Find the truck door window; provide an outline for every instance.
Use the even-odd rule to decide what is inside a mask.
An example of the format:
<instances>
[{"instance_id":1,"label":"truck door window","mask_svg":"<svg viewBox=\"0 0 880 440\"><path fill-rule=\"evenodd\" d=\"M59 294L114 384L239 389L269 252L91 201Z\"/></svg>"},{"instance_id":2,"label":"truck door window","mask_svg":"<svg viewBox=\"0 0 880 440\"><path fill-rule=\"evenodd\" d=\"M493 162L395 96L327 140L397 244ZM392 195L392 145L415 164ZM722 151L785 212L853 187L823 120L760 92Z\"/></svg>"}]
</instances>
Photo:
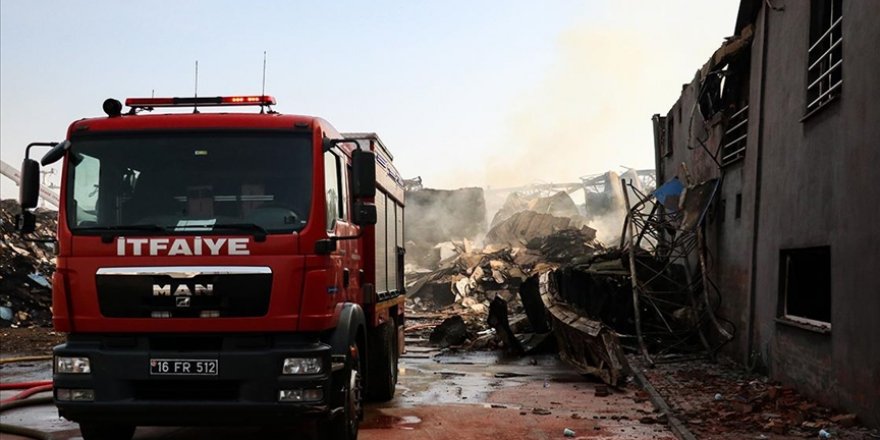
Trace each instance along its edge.
<instances>
[{"instance_id":1,"label":"truck door window","mask_svg":"<svg viewBox=\"0 0 880 440\"><path fill-rule=\"evenodd\" d=\"M77 155L78 164L76 166L78 174L84 177L76 180L73 186L73 197L74 203L72 207L75 210L78 221L77 225L96 225L98 216L97 206L99 191L99 177L101 170L101 162L94 157L84 154Z\"/></svg>"},{"instance_id":2,"label":"truck door window","mask_svg":"<svg viewBox=\"0 0 880 440\"><path fill-rule=\"evenodd\" d=\"M350 221L349 212L349 177L350 167L346 166L345 159L339 158L340 164L339 171L340 169L340 187L341 191L340 208L340 218L346 221Z\"/></svg>"},{"instance_id":3,"label":"truck door window","mask_svg":"<svg viewBox=\"0 0 880 440\"><path fill-rule=\"evenodd\" d=\"M325 152L324 157L325 191L327 229L332 231L337 220L342 218L340 183L340 170L338 157L333 152Z\"/></svg>"}]
</instances>

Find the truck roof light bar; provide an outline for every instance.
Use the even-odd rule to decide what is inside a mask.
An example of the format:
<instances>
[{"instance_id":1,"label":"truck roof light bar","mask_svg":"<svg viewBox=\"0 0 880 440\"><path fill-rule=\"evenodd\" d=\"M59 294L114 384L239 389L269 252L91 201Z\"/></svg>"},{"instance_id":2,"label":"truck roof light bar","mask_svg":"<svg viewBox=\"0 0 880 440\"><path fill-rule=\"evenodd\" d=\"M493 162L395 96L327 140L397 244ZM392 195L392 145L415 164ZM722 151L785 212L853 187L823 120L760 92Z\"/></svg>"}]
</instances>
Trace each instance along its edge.
<instances>
[{"instance_id":1,"label":"truck roof light bar","mask_svg":"<svg viewBox=\"0 0 880 440\"><path fill-rule=\"evenodd\" d=\"M180 97L158 98L126 98L125 105L134 109L138 108L143 109L162 107L187 107L210 106L269 106L277 104L274 97L266 95L253 95L251 96L234 96L212 97Z\"/></svg>"}]
</instances>

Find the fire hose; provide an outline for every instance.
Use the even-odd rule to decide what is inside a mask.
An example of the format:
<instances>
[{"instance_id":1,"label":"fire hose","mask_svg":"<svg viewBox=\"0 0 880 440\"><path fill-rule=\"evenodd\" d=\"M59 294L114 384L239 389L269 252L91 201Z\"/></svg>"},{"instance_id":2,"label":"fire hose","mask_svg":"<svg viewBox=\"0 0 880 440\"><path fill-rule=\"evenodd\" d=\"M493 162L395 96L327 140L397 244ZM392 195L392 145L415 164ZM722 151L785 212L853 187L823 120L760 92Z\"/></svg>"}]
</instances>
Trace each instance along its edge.
<instances>
[{"instance_id":1,"label":"fire hose","mask_svg":"<svg viewBox=\"0 0 880 440\"><path fill-rule=\"evenodd\" d=\"M6 358L0 359L0 365L10 363L33 361L51 360L54 357L50 355L46 355L42 356L29 356Z\"/></svg>"},{"instance_id":2,"label":"fire hose","mask_svg":"<svg viewBox=\"0 0 880 440\"><path fill-rule=\"evenodd\" d=\"M36 394L51 391L53 386L51 380L46 380L42 381L37 381L0 384L0 390L24 390L7 399L0 400L0 413L17 408L48 404L53 402L51 396L39 397L30 397ZM46 432L22 426L0 423L0 432L27 437L39 440L52 440L53 437L51 433ZM2 364L14 362L19 362L50 359L52 357L38 356L30 356L32 357L12 358L4 359L0 360Z\"/></svg>"}]
</instances>

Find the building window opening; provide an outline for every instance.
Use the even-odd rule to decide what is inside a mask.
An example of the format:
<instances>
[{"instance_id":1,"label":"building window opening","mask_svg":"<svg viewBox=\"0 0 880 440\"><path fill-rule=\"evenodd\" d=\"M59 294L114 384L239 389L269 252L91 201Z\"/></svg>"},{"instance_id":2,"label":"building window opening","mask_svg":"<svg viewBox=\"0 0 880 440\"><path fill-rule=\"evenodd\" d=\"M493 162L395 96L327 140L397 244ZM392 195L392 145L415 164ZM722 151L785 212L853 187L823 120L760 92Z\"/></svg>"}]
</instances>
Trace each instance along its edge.
<instances>
[{"instance_id":1,"label":"building window opening","mask_svg":"<svg viewBox=\"0 0 880 440\"><path fill-rule=\"evenodd\" d=\"M720 161L722 165L727 165L738 161L744 157L746 152L748 135L749 117L750 72L751 60L751 48L742 51L732 58L729 64L723 71L725 73L721 87L721 99L724 111L724 134L721 142Z\"/></svg>"},{"instance_id":2,"label":"building window opening","mask_svg":"<svg viewBox=\"0 0 880 440\"><path fill-rule=\"evenodd\" d=\"M807 96L807 102L806 111L808 115L840 96L842 83L842 0L815 0L811 3L810 32L810 44L808 53Z\"/></svg>"},{"instance_id":3,"label":"building window opening","mask_svg":"<svg viewBox=\"0 0 880 440\"><path fill-rule=\"evenodd\" d=\"M735 199L735 216L736 220L741 218L742 210L742 193L737 193Z\"/></svg>"},{"instance_id":4,"label":"building window opening","mask_svg":"<svg viewBox=\"0 0 880 440\"><path fill-rule=\"evenodd\" d=\"M780 317L789 320L813 326L830 329L831 325L831 262L830 246L783 250L780 254Z\"/></svg>"}]
</instances>

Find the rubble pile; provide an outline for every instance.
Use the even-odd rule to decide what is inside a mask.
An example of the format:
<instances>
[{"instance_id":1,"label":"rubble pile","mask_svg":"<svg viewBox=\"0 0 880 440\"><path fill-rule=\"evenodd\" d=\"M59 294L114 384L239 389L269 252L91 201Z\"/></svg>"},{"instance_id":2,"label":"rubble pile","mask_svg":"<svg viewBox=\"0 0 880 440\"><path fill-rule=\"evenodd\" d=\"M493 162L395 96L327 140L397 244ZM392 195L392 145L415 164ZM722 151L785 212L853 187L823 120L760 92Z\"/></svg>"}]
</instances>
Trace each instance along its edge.
<instances>
[{"instance_id":1,"label":"rubble pile","mask_svg":"<svg viewBox=\"0 0 880 440\"><path fill-rule=\"evenodd\" d=\"M590 258L598 251L605 251L595 241L597 231L584 225L581 229L568 228L556 231L546 236L534 238L527 243L526 247L530 250L545 257L548 261L556 263L570 263L574 265L585 262L584 257Z\"/></svg>"},{"instance_id":2,"label":"rubble pile","mask_svg":"<svg viewBox=\"0 0 880 440\"><path fill-rule=\"evenodd\" d=\"M407 294L413 309L423 311L436 311L452 306L451 312L484 314L488 312L489 302L497 296L509 301L513 299L520 285L527 277L528 266L524 267L517 263L516 256L521 253L507 248L490 253L485 253L481 250L464 251L471 248L462 242L451 242L457 254L442 261L439 268L433 271L419 270L407 274Z\"/></svg>"},{"instance_id":3,"label":"rubble pile","mask_svg":"<svg viewBox=\"0 0 880 440\"><path fill-rule=\"evenodd\" d=\"M510 194L505 200L504 204L494 216L489 228L492 228L516 214L521 212L528 211L544 214L548 214L557 217L564 217L572 219L582 222L584 219L571 197L565 192L560 191L548 197L529 197L516 192Z\"/></svg>"},{"instance_id":4,"label":"rubble pile","mask_svg":"<svg viewBox=\"0 0 880 440\"><path fill-rule=\"evenodd\" d=\"M54 245L50 243L27 241L22 238L15 229L15 216L20 213L20 205L14 200L2 200L0 204L0 327L51 326L51 280L54 269ZM35 213L37 218L35 236L47 236L54 237L57 224L57 212L38 208Z\"/></svg>"},{"instance_id":5,"label":"rubble pile","mask_svg":"<svg viewBox=\"0 0 880 440\"><path fill-rule=\"evenodd\" d=\"M596 231L586 226L573 201L564 191L551 196L529 198L513 192L493 220L493 226L484 237L482 248L468 238L441 242L431 246L439 261L433 268L423 260L411 259L406 267L407 293L412 309L419 311L435 311L450 307L449 312L487 314L492 300L498 297L508 302L512 313L522 312L517 293L522 282L534 274L574 261L590 259L596 251L603 248L595 241Z\"/></svg>"},{"instance_id":6,"label":"rubble pile","mask_svg":"<svg viewBox=\"0 0 880 440\"><path fill-rule=\"evenodd\" d=\"M712 363L701 360L660 363L654 368L640 368L670 404L674 412L698 438L769 438L775 436L817 438L820 429L833 434L833 438L848 439L869 438L869 432L860 426L855 414L837 413L799 394L792 388L769 381L766 377L749 374L727 361ZM640 363L638 358L631 357L631 362Z\"/></svg>"},{"instance_id":7,"label":"rubble pile","mask_svg":"<svg viewBox=\"0 0 880 440\"><path fill-rule=\"evenodd\" d=\"M523 296L523 285L538 276L575 261L591 261L596 253L606 251L595 241L596 231L586 226L574 203L566 193L561 192L548 197L529 198L515 194L509 197L493 221L493 226L482 240L482 246L468 239L439 242L432 247L439 260L435 267L420 266L424 261L409 260L406 271L409 316L418 316L420 323L431 318L433 324L417 324L407 329L409 335L427 337L427 330L432 329L429 340L442 347L459 347L469 349L504 348L514 353L522 354L544 349L553 340L548 322L536 322L532 317L540 315L525 309L543 300Z\"/></svg>"},{"instance_id":8,"label":"rubble pile","mask_svg":"<svg viewBox=\"0 0 880 440\"><path fill-rule=\"evenodd\" d=\"M562 229L569 228L571 224L571 218L559 217L548 214L543 214L532 211L521 211L494 226L485 237L486 244L501 247L524 247L529 241L540 238Z\"/></svg>"}]
</instances>

